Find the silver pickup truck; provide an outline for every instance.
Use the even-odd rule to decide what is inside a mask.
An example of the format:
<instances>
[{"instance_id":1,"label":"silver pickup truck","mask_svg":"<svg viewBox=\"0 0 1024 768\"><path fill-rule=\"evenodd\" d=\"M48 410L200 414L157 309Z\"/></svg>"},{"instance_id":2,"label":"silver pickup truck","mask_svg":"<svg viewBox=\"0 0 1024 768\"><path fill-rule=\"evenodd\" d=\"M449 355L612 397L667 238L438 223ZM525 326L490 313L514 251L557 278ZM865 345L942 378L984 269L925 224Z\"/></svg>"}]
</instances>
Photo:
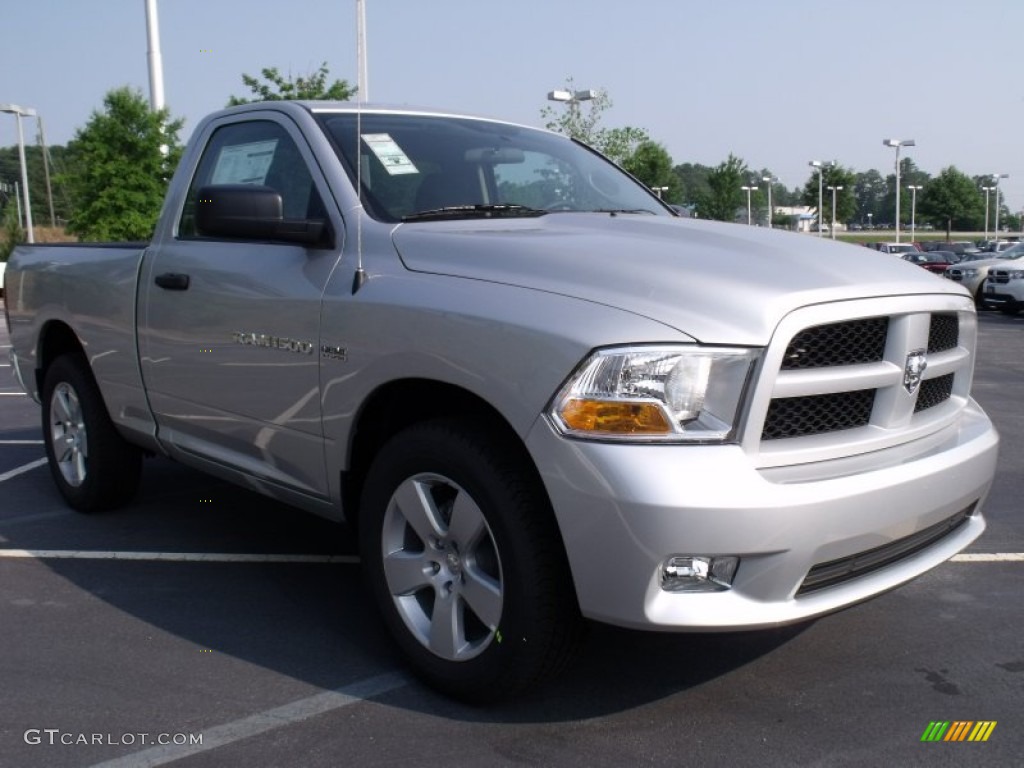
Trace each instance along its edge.
<instances>
[{"instance_id":1,"label":"silver pickup truck","mask_svg":"<svg viewBox=\"0 0 1024 768\"><path fill-rule=\"evenodd\" d=\"M924 573L970 544L985 528L981 507L995 472L998 437L971 394L977 332L974 302L961 288L903 261L789 233L679 218L638 182L585 146L552 133L498 121L409 108L278 102L218 111L199 125L173 181L152 242L137 246L36 246L17 249L7 271L7 311L15 373L41 407L52 476L68 504L87 513L125 502L137 487L143 454L159 454L358 528L364 572L386 623L415 671L444 691L477 702L515 693L547 678L572 653L584 617L638 629L706 631L760 628L805 620L869 598Z\"/></svg>"}]
</instances>

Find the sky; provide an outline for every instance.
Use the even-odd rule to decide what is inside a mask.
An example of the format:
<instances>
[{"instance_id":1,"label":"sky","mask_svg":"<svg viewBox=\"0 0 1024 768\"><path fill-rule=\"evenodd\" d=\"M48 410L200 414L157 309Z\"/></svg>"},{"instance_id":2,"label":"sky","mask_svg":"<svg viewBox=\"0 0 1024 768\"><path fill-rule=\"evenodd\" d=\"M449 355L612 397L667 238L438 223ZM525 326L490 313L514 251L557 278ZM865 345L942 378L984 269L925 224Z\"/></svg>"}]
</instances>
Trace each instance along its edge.
<instances>
[{"instance_id":1,"label":"sky","mask_svg":"<svg viewBox=\"0 0 1024 768\"><path fill-rule=\"evenodd\" d=\"M732 152L754 169L768 168L788 187L802 186L811 176L810 160L833 160L856 171L892 172L896 153L882 139L915 139L917 147L901 151L932 176L952 164L966 174L1009 174L1000 187L1011 211L1024 209L1024 36L1023 0L654 0L515 0L366 0L369 95L371 102L439 107L541 126L546 94L572 78L579 89L605 89L614 104L603 117L604 127L641 126L670 152L674 163L720 164ZM249 96L240 76L269 67L305 76L327 61L332 78L356 83L356 0L157 0L166 100L173 116L185 118L184 139L204 115L223 106L231 95ZM0 102L35 108L43 118L49 145L69 142L112 88L130 84L149 96L145 0L1 0ZM0 114L0 147L17 142L14 117ZM28 141L35 140L34 126L26 126Z\"/></svg>"}]
</instances>

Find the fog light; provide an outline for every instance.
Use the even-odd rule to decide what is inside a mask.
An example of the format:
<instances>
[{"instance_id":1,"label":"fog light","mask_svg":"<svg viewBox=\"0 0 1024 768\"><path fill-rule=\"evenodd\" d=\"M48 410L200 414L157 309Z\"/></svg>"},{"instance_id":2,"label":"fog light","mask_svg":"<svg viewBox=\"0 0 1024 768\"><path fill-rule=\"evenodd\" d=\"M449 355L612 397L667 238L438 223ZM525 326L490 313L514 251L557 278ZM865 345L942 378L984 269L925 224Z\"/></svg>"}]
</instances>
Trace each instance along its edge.
<instances>
[{"instance_id":1,"label":"fog light","mask_svg":"<svg viewBox=\"0 0 1024 768\"><path fill-rule=\"evenodd\" d=\"M661 574L661 586L663 590L673 592L712 592L730 589L739 563L739 558L734 556L714 557L678 555L668 558L664 563Z\"/></svg>"}]
</instances>

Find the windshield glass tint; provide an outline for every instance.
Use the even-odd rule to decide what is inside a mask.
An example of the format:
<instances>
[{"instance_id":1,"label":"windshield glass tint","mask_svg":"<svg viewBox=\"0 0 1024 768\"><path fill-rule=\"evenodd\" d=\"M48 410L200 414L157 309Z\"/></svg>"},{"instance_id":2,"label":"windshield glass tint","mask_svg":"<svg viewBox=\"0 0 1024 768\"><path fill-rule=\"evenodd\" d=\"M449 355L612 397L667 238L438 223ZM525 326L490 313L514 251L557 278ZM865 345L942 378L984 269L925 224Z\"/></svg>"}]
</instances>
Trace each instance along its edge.
<instances>
[{"instance_id":1,"label":"windshield glass tint","mask_svg":"<svg viewBox=\"0 0 1024 768\"><path fill-rule=\"evenodd\" d=\"M418 213L456 206L522 206L547 212L612 210L671 215L647 189L597 154L569 140L542 131L482 120L425 115L362 113L359 152L364 198L369 215L384 221L398 221ZM356 114L321 113L318 118L331 138L355 186Z\"/></svg>"}]
</instances>

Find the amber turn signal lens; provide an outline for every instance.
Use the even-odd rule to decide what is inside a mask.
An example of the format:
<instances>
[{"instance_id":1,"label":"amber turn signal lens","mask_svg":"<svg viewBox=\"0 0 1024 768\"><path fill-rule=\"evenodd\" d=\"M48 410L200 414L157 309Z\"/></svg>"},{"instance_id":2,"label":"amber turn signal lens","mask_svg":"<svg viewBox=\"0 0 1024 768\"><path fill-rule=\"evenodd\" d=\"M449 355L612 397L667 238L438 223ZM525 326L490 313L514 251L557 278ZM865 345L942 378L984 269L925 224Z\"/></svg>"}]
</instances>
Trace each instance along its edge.
<instances>
[{"instance_id":1,"label":"amber turn signal lens","mask_svg":"<svg viewBox=\"0 0 1024 768\"><path fill-rule=\"evenodd\" d=\"M569 429L584 432L622 435L627 434L665 434L671 432L671 427L663 411L658 405L650 403L618 402L572 399L566 403L560 414L563 421Z\"/></svg>"}]
</instances>

